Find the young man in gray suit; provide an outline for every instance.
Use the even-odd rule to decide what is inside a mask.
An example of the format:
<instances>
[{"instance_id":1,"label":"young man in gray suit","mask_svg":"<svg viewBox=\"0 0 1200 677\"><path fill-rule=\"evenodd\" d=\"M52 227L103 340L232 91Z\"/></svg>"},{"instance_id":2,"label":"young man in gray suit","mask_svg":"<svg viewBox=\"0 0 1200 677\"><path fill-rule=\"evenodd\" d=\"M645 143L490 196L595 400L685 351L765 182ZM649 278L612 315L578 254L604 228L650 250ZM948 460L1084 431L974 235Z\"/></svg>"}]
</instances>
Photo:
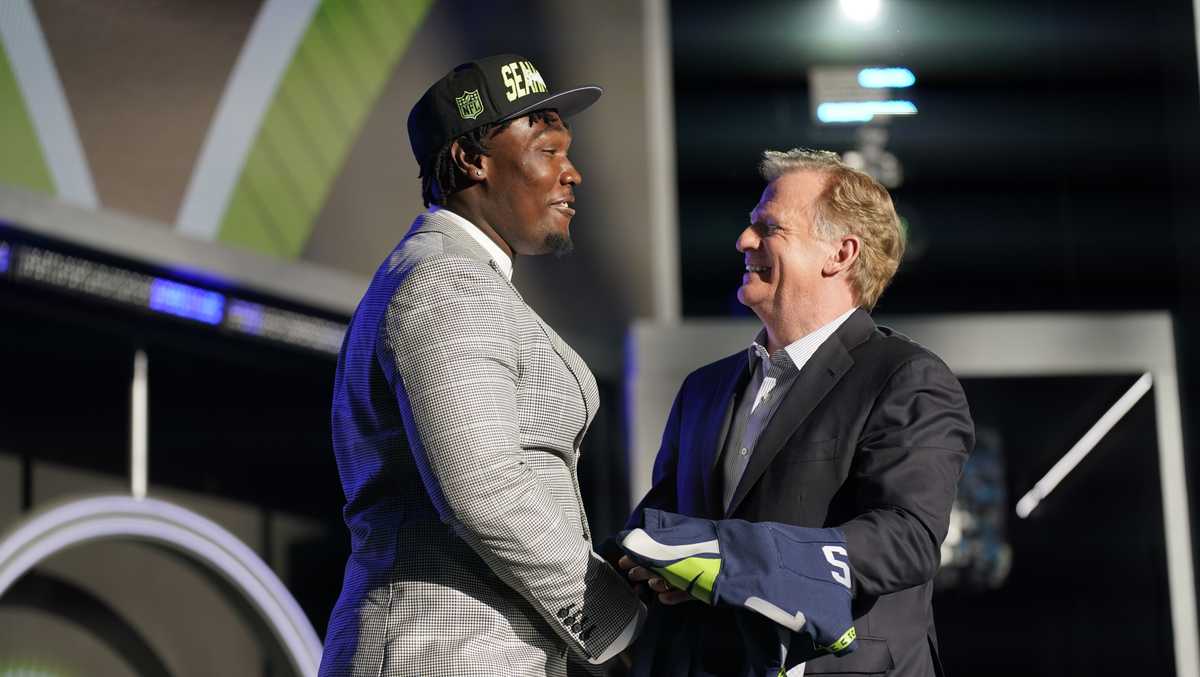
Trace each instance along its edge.
<instances>
[{"instance_id":1,"label":"young man in gray suit","mask_svg":"<svg viewBox=\"0 0 1200 677\"><path fill-rule=\"evenodd\" d=\"M563 119L595 102L602 90L591 86L555 92L528 59L500 54L462 65L433 85L413 108L408 121L410 141L421 170L426 210L378 270L351 323L339 359L332 415L335 450L347 502L343 513L353 541L342 593L331 617L321 675L566 675L569 663L599 665L629 646L646 612L620 575L593 552L576 473L580 443L599 405L596 382L584 362L524 302L511 281L514 256L568 251L575 188L582 176L567 157L572 135Z\"/></svg>"},{"instance_id":2,"label":"young man in gray suit","mask_svg":"<svg viewBox=\"0 0 1200 677\"><path fill-rule=\"evenodd\" d=\"M961 470L975 439L966 398L957 379L937 356L908 338L874 323L869 313L899 267L905 239L888 192L872 178L843 164L834 153L797 150L765 153L760 169L767 185L735 244L746 265L737 298L761 319L763 328L747 349L694 371L683 383L670 414L654 469L654 485L629 522L641 527L643 509L651 508L711 520L733 520L835 530L842 536L846 547L826 552L828 575L849 587L858 647L846 656L826 655L796 666L787 660L788 675L887 675L891 677L942 676L931 602L933 583ZM739 609L688 602L689 593L670 588L664 579L626 558L620 561L634 581L647 581L660 598L635 652L635 675L651 677L703 677L748 675L750 659L737 629ZM741 551L740 556L787 570L797 564Z\"/></svg>"}]
</instances>

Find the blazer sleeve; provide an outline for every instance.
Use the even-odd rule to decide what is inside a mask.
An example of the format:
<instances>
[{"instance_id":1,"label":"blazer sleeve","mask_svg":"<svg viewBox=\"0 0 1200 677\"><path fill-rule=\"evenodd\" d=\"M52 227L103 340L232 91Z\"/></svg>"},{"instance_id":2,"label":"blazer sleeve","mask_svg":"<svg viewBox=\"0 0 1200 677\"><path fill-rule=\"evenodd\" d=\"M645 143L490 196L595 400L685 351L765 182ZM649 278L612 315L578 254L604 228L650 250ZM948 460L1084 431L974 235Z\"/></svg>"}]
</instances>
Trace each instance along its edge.
<instances>
[{"instance_id":1,"label":"blazer sleeve","mask_svg":"<svg viewBox=\"0 0 1200 677\"><path fill-rule=\"evenodd\" d=\"M567 522L545 483L522 459L517 401L519 335L514 296L491 268L472 259L441 257L424 261L412 269L391 300L380 333L380 355L394 364L392 386L398 398L406 429L423 482L442 519L476 551L501 580L525 597L567 644L595 664L606 661L627 646L639 628L646 611L622 577L592 551L589 542Z\"/></svg>"},{"instance_id":2,"label":"blazer sleeve","mask_svg":"<svg viewBox=\"0 0 1200 677\"><path fill-rule=\"evenodd\" d=\"M908 360L894 370L869 412L849 475L841 490L857 515L840 525L847 539L849 556L854 574L856 595L879 596L922 584L933 578L940 563L940 546L947 533L950 515L963 465L974 444L974 430L963 388L946 365L929 353Z\"/></svg>"}]
</instances>

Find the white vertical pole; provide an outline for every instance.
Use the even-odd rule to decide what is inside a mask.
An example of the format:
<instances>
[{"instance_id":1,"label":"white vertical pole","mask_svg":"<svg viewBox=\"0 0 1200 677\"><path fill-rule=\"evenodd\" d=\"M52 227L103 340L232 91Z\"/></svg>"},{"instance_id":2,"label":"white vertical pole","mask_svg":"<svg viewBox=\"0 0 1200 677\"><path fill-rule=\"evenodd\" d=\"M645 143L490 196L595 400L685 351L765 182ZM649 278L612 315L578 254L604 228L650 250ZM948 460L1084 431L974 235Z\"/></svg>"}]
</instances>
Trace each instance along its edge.
<instances>
[{"instance_id":1,"label":"white vertical pole","mask_svg":"<svg viewBox=\"0 0 1200 677\"><path fill-rule=\"evenodd\" d=\"M1161 381L1156 388L1156 403L1164 508L1168 538L1168 569L1172 603L1171 608L1175 642L1175 658L1178 677L1200 677L1200 652L1197 615L1196 584L1193 561L1188 492L1186 482L1181 411L1174 366L1175 351L1172 340L1171 346L1172 368L1160 377ZM1200 63L1200 0L1193 0L1193 18L1197 49L1197 62Z\"/></svg>"},{"instance_id":2,"label":"white vertical pole","mask_svg":"<svg viewBox=\"0 0 1200 677\"><path fill-rule=\"evenodd\" d=\"M1176 677L1200 677L1200 647L1198 643L1198 630L1194 570L1180 403L1174 366L1170 365L1155 370L1155 403L1168 575L1176 673Z\"/></svg>"},{"instance_id":3,"label":"white vertical pole","mask_svg":"<svg viewBox=\"0 0 1200 677\"><path fill-rule=\"evenodd\" d=\"M148 359L143 349L135 352L131 396L130 467L131 489L132 496L136 499L145 498L147 491L148 461Z\"/></svg>"},{"instance_id":4,"label":"white vertical pole","mask_svg":"<svg viewBox=\"0 0 1200 677\"><path fill-rule=\"evenodd\" d=\"M677 201L678 192L675 157L675 138L669 7L669 0L643 0L645 65L646 69L646 100L651 216L649 227L651 237L653 269L652 273L654 320L662 323L677 323L681 315L679 248L679 231Z\"/></svg>"}]
</instances>

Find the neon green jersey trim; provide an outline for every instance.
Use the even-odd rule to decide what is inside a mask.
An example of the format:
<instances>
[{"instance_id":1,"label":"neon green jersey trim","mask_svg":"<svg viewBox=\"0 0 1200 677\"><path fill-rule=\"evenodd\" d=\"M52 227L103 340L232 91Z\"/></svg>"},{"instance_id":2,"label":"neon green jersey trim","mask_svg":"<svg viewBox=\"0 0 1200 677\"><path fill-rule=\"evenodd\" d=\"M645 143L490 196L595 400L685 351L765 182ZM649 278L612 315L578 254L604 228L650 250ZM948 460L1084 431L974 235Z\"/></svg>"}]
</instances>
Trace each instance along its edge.
<instances>
[{"instance_id":1,"label":"neon green jersey trim","mask_svg":"<svg viewBox=\"0 0 1200 677\"><path fill-rule=\"evenodd\" d=\"M665 567L654 567L672 586L686 591L693 597L708 604L712 604L713 588L716 578L720 571L722 560L715 558L689 557L673 563Z\"/></svg>"},{"instance_id":2,"label":"neon green jersey trim","mask_svg":"<svg viewBox=\"0 0 1200 677\"><path fill-rule=\"evenodd\" d=\"M832 653L836 653L845 649L856 639L856 630L854 626L851 626L840 638L833 643L823 648Z\"/></svg>"}]
</instances>

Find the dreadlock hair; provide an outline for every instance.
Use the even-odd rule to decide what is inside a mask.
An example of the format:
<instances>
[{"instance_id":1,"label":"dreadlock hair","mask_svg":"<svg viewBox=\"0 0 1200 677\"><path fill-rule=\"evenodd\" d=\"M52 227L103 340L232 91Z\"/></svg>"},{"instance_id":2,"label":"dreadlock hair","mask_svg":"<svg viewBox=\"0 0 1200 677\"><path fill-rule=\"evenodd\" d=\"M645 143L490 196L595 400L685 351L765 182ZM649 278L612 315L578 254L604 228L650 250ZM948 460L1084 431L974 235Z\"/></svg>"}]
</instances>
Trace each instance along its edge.
<instances>
[{"instance_id":1,"label":"dreadlock hair","mask_svg":"<svg viewBox=\"0 0 1200 677\"><path fill-rule=\"evenodd\" d=\"M489 140L513 123L517 119L511 119L502 122L485 124L449 141L434 154L421 163L419 176L422 182L422 196L425 207L432 205L444 206L447 198L457 192L470 186L472 182L467 175L458 168L451 156L451 147L456 140L462 149L470 155L490 155ZM530 127L539 122L549 125L558 122L569 129L567 122L558 115L556 109L541 109L527 115Z\"/></svg>"}]
</instances>

